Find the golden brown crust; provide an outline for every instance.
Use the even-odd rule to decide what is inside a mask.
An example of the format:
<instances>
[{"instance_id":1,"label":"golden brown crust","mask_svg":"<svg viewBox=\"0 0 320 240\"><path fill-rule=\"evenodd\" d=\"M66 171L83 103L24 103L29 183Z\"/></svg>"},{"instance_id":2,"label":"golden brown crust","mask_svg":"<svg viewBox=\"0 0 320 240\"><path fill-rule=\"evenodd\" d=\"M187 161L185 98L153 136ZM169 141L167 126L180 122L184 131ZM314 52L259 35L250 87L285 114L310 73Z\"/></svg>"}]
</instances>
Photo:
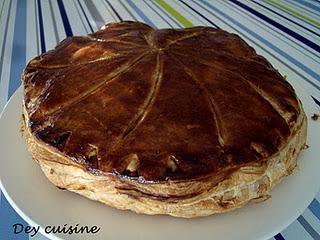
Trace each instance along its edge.
<instances>
[{"instance_id":1,"label":"golden brown crust","mask_svg":"<svg viewBox=\"0 0 320 240\"><path fill-rule=\"evenodd\" d=\"M142 23L122 22L107 25L101 30L86 37L67 38L54 49L32 60L26 68L23 76L25 119L29 149L50 180L56 185L119 208L152 214L160 213L185 217L202 216L238 207L255 198L265 196L276 183L295 166L297 156L305 142L306 134L306 118L292 87L264 58L260 56L239 37L221 30L205 27L178 30L168 29L156 30ZM261 189L250 189L262 185Z\"/></svg>"},{"instance_id":2,"label":"golden brown crust","mask_svg":"<svg viewBox=\"0 0 320 240\"><path fill-rule=\"evenodd\" d=\"M275 155L270 158L264 164L254 163L247 164L220 181L218 184L214 184L208 179L200 181L195 180L182 182L169 181L165 183L160 183L140 184L127 179L120 179L112 175L94 175L78 164L75 164L66 157L57 152L54 148L44 145L31 135L27 127L26 136L29 151L32 153L33 158L38 161L41 168L49 180L54 184L60 188L69 190L80 194L93 200L99 201L116 208L124 210L131 210L138 213L151 214L167 214L172 216L188 218L203 216L229 211L241 207L251 201L255 202L260 201L264 201L270 197L270 192L275 185L281 181L283 177L291 174L296 167L298 155L305 145L307 125L305 116L303 116L299 127L286 146Z\"/></svg>"}]
</instances>

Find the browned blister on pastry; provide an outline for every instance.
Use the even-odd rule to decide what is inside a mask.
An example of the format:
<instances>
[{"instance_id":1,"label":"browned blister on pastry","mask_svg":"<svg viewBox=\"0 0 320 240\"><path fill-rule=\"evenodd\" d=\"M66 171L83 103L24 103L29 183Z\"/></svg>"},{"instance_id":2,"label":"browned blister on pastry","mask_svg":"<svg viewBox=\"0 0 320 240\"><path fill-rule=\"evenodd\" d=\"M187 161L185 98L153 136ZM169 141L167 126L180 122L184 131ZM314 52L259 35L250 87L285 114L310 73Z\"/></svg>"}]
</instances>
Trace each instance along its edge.
<instances>
[{"instance_id":1,"label":"browned blister on pastry","mask_svg":"<svg viewBox=\"0 0 320 240\"><path fill-rule=\"evenodd\" d=\"M177 30L165 29L157 30L138 22L110 23L97 32L85 37L71 37L61 42L55 49L41 55L30 61L23 74L24 97L24 110L27 141L29 149L49 179L56 185L118 208L149 214L168 214L181 217L192 217L208 215L240 207L251 200L266 198L273 186L294 169L298 155L306 141L306 118L301 105L292 87L272 66L266 59L260 56L237 35L208 27L197 27Z\"/></svg>"}]
</instances>

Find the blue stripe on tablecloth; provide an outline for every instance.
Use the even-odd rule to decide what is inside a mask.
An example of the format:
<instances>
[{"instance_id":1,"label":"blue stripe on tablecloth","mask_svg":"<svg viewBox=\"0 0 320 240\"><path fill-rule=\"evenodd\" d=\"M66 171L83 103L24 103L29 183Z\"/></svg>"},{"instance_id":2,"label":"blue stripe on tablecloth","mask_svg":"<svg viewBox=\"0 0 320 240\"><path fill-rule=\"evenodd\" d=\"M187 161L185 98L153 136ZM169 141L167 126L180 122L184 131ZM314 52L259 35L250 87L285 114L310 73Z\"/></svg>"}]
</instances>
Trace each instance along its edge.
<instances>
[{"instance_id":1,"label":"blue stripe on tablecloth","mask_svg":"<svg viewBox=\"0 0 320 240\"><path fill-rule=\"evenodd\" d=\"M254 43L261 49L263 50L278 61L289 69L294 73L298 75L299 77L307 82L315 88L315 89L320 90L320 87L318 86L312 81L294 67L293 67L283 60L277 57L274 53L269 50L263 45L262 45L258 42L247 35L243 32L238 29L238 28L233 26L223 18L216 15L211 11L205 7L200 4L199 5L199 1L192 0L194 4L201 8L202 9L207 12L212 16L217 19L218 19L226 25L231 28L236 32L241 35L244 35L246 38L247 39Z\"/></svg>"},{"instance_id":2,"label":"blue stripe on tablecloth","mask_svg":"<svg viewBox=\"0 0 320 240\"><path fill-rule=\"evenodd\" d=\"M168 21L160 14L158 12L155 8L151 6L152 5L147 2L149 1L143 0L144 3L154 12L165 22L172 28L173 28L173 25Z\"/></svg>"},{"instance_id":3,"label":"blue stripe on tablecloth","mask_svg":"<svg viewBox=\"0 0 320 240\"><path fill-rule=\"evenodd\" d=\"M26 15L26 0L18 0L17 3L16 15L14 31L13 47L12 54L12 60L10 72L10 79L9 84L8 97L10 97L21 84L21 74L25 66L26 60L26 20L27 22Z\"/></svg>"},{"instance_id":4,"label":"blue stripe on tablecloth","mask_svg":"<svg viewBox=\"0 0 320 240\"><path fill-rule=\"evenodd\" d=\"M312 97L315 103L319 106L320 106L320 101L318 100L313 96Z\"/></svg>"},{"instance_id":5,"label":"blue stripe on tablecloth","mask_svg":"<svg viewBox=\"0 0 320 240\"><path fill-rule=\"evenodd\" d=\"M93 31L93 30L87 19L86 15L85 16L84 10L82 6L79 1L77 2L75 1L73 2L77 12L80 17L81 22L83 26L86 30L87 33L92 33ZM84 14L86 20L87 20L87 24L90 29L91 30L88 30L86 24L85 25L84 20L81 16L81 13L83 14ZM79 7L80 9L79 11ZM81 10L81 11L80 13L80 10Z\"/></svg>"},{"instance_id":6,"label":"blue stripe on tablecloth","mask_svg":"<svg viewBox=\"0 0 320 240\"><path fill-rule=\"evenodd\" d=\"M151 1L147 1L141 0L139 1L133 1L133 2L138 9L143 10L143 12L147 18L148 19L154 23L154 27L157 28L172 28L173 24L174 26L175 24L171 22L170 21L169 19L165 19L165 17L159 14L159 10L158 13L156 9L151 3ZM128 4L128 8L135 14L136 14L136 11L127 3ZM143 22L147 22L145 21L143 20ZM155 13L156 11L156 15Z\"/></svg>"},{"instance_id":7,"label":"blue stripe on tablecloth","mask_svg":"<svg viewBox=\"0 0 320 240\"><path fill-rule=\"evenodd\" d=\"M295 19L297 19L305 24L314 28L317 28L316 25L315 25L312 23L308 21L307 21L303 18L299 16L295 15L290 12L283 9L275 6L268 2L262 1L267 4L271 7L276 8L278 10L279 10L284 13L294 18Z\"/></svg>"},{"instance_id":8,"label":"blue stripe on tablecloth","mask_svg":"<svg viewBox=\"0 0 320 240\"><path fill-rule=\"evenodd\" d=\"M105 23L103 18L99 12L98 12L97 8L93 2L91 1L85 1L85 3L92 17L96 24L97 24L98 28L102 27Z\"/></svg>"},{"instance_id":9,"label":"blue stripe on tablecloth","mask_svg":"<svg viewBox=\"0 0 320 240\"><path fill-rule=\"evenodd\" d=\"M237 0L230 0L230 1L246 10L251 13L262 19L268 23L274 26L291 36L308 46L313 49L319 53L320 53L320 46L319 46L308 39L295 32L281 24L262 14L250 7L242 3Z\"/></svg>"},{"instance_id":10,"label":"blue stripe on tablecloth","mask_svg":"<svg viewBox=\"0 0 320 240\"><path fill-rule=\"evenodd\" d=\"M4 34L4 39L2 45L1 55L0 60L0 81L4 81L1 78L2 69L4 64L4 55L6 43L8 30L9 21L11 8L12 6L12 2L11 0L9 5L8 12L8 13L6 21L5 29ZM0 109L0 113L1 111L3 109Z\"/></svg>"},{"instance_id":11,"label":"blue stripe on tablecloth","mask_svg":"<svg viewBox=\"0 0 320 240\"><path fill-rule=\"evenodd\" d=\"M207 21L202 18L198 18L200 17L196 15L195 12L184 4L178 1L172 1L171 3L170 1L170 6L179 12L179 14L182 14L180 15L192 24L193 25L190 25L184 20L183 19L184 23L183 22L184 27L200 26L207 25ZM183 20L181 19L181 17L179 21Z\"/></svg>"},{"instance_id":12,"label":"blue stripe on tablecloth","mask_svg":"<svg viewBox=\"0 0 320 240\"><path fill-rule=\"evenodd\" d=\"M253 31L251 30L241 23L227 15L226 14L207 2L203 0L199 0L199 2L203 3L205 5L209 8L216 12L234 24L239 27L252 36L257 39L276 52L280 54L290 62L292 63L307 73L318 81L320 81L320 75L305 65L288 54L276 46ZM320 87L312 83L319 91Z\"/></svg>"},{"instance_id":13,"label":"blue stripe on tablecloth","mask_svg":"<svg viewBox=\"0 0 320 240\"><path fill-rule=\"evenodd\" d=\"M236 5L234 6L237 10L237 11L241 12L245 15L243 17L252 22L256 24L257 22L261 24L261 28L272 36L280 40L279 36L283 35L280 30L276 29L273 29L273 27L257 17L247 16L247 11ZM319 58L319 55L315 53L307 47L303 45L297 43L289 39L284 38L286 39L281 39L282 42L299 52L299 54L301 54L307 57L311 60L315 62L320 64L320 61L314 58L314 57ZM224 4L223 0L221 2Z\"/></svg>"},{"instance_id":14,"label":"blue stripe on tablecloth","mask_svg":"<svg viewBox=\"0 0 320 240\"><path fill-rule=\"evenodd\" d=\"M129 15L132 19L130 20L138 21L138 20L131 12L127 7L122 1L119 1L120 4Z\"/></svg>"},{"instance_id":15,"label":"blue stripe on tablecloth","mask_svg":"<svg viewBox=\"0 0 320 240\"><path fill-rule=\"evenodd\" d=\"M198 15L204 19L208 22L215 27L219 29L218 25L217 25L213 22L198 11L184 1L183 0L179 0L181 3L185 5L192 10Z\"/></svg>"},{"instance_id":16,"label":"blue stripe on tablecloth","mask_svg":"<svg viewBox=\"0 0 320 240\"><path fill-rule=\"evenodd\" d=\"M304 228L298 220L295 220L285 229L281 232L282 236L286 239L291 240L313 240L313 239L308 232Z\"/></svg>"},{"instance_id":17,"label":"blue stripe on tablecloth","mask_svg":"<svg viewBox=\"0 0 320 240\"><path fill-rule=\"evenodd\" d=\"M102 1L102 2L105 6L107 10L112 17L114 21L115 22L119 22L119 18L115 15L115 12L111 9L110 5L108 5L106 1Z\"/></svg>"},{"instance_id":18,"label":"blue stripe on tablecloth","mask_svg":"<svg viewBox=\"0 0 320 240\"><path fill-rule=\"evenodd\" d=\"M26 59L26 0L18 0L17 2L15 23L14 28L13 49L12 53L12 57L10 69L10 78L8 94L8 98L12 95L15 89L19 86L21 81L20 79L21 73L24 67ZM1 203L0 206L0 219L2 219L0 226L0 239L12 239L12 225L16 223L27 225L27 223L16 213L2 193L0 192ZM15 235L14 239L19 240L25 240L29 239L27 234L22 233L18 235ZM9 21L9 17L12 4L12 1L10 1L8 18L6 25L5 38L6 40L7 29L7 25Z\"/></svg>"},{"instance_id":19,"label":"blue stripe on tablecloth","mask_svg":"<svg viewBox=\"0 0 320 240\"><path fill-rule=\"evenodd\" d=\"M319 235L320 232L320 222L317 218L310 210L310 209L307 208L303 213L302 215L305 219Z\"/></svg>"},{"instance_id":20,"label":"blue stripe on tablecloth","mask_svg":"<svg viewBox=\"0 0 320 240\"><path fill-rule=\"evenodd\" d=\"M291 240L313 240L313 239L310 235L300 223L298 220L295 220L285 229L281 232L282 236L286 239Z\"/></svg>"},{"instance_id":21,"label":"blue stripe on tablecloth","mask_svg":"<svg viewBox=\"0 0 320 240\"><path fill-rule=\"evenodd\" d=\"M23 224L21 225L27 226L27 224L15 211L4 196L5 195L1 194L0 216L1 221L0 228L0 239L7 240L13 239L16 240L27 240L29 239L28 234L22 233L14 235L13 234L13 227L12 229L13 224L18 223ZM16 1L19 2L23 0L21 0Z\"/></svg>"},{"instance_id":22,"label":"blue stripe on tablecloth","mask_svg":"<svg viewBox=\"0 0 320 240\"><path fill-rule=\"evenodd\" d=\"M105 7L107 10L109 14L112 18L114 22L118 22L118 20L114 13L108 4L104 1L102 1L102 3Z\"/></svg>"},{"instance_id":23,"label":"blue stripe on tablecloth","mask_svg":"<svg viewBox=\"0 0 320 240\"><path fill-rule=\"evenodd\" d=\"M52 25L55 37L55 42L57 43L59 42L59 38L58 33L56 21L53 8L52 3L52 1L47 2L49 3L50 12L52 20Z\"/></svg>"},{"instance_id":24,"label":"blue stripe on tablecloth","mask_svg":"<svg viewBox=\"0 0 320 240\"><path fill-rule=\"evenodd\" d=\"M305 6L314 10L318 12L320 12L320 7L317 6L311 3L304 0L293 0L299 3L304 5Z\"/></svg>"},{"instance_id":25,"label":"blue stripe on tablecloth","mask_svg":"<svg viewBox=\"0 0 320 240\"><path fill-rule=\"evenodd\" d=\"M108 5L118 18L120 21L123 21L122 17L120 15L113 6L108 0L105 0L105 1Z\"/></svg>"},{"instance_id":26,"label":"blue stripe on tablecloth","mask_svg":"<svg viewBox=\"0 0 320 240\"><path fill-rule=\"evenodd\" d=\"M35 20L36 36L36 42L37 52L38 56L40 54L39 41L39 34L38 23L39 19L38 21L38 15L37 11L38 12L37 2L38 1L34 0L35 16Z\"/></svg>"},{"instance_id":27,"label":"blue stripe on tablecloth","mask_svg":"<svg viewBox=\"0 0 320 240\"><path fill-rule=\"evenodd\" d=\"M320 236L313 228L306 220L302 215L300 215L297 220L298 220L298 221L304 228L314 239L318 239L320 240Z\"/></svg>"},{"instance_id":28,"label":"blue stripe on tablecloth","mask_svg":"<svg viewBox=\"0 0 320 240\"><path fill-rule=\"evenodd\" d=\"M281 235L283 234L279 233L273 237L277 240L285 240L285 238Z\"/></svg>"},{"instance_id":29,"label":"blue stripe on tablecloth","mask_svg":"<svg viewBox=\"0 0 320 240\"><path fill-rule=\"evenodd\" d=\"M290 22L295 24L305 30L315 35L320 37L320 34L319 34L316 32L291 19L268 7L260 3L255 0L251 0L251 1L260 6L277 15L285 19Z\"/></svg>"},{"instance_id":30,"label":"blue stripe on tablecloth","mask_svg":"<svg viewBox=\"0 0 320 240\"><path fill-rule=\"evenodd\" d=\"M319 220L320 222L320 204L318 200L317 199L313 199L313 200L309 206L308 207L310 210ZM320 105L319 103L318 101L318 105Z\"/></svg>"},{"instance_id":31,"label":"blue stripe on tablecloth","mask_svg":"<svg viewBox=\"0 0 320 240\"><path fill-rule=\"evenodd\" d=\"M152 5L162 13L160 14L158 13L159 16L163 16L161 15L163 14L175 24L176 25L172 27L177 27L181 28L182 26L183 25L179 22L167 12L161 7L156 3L153 1L149 1L150 5ZM143 1L147 3L148 0L145 0Z\"/></svg>"},{"instance_id":32,"label":"blue stripe on tablecloth","mask_svg":"<svg viewBox=\"0 0 320 240\"><path fill-rule=\"evenodd\" d=\"M88 25L92 34L93 30L93 29L87 16L87 14L86 14L80 1L78 0L78 3L83 14Z\"/></svg>"},{"instance_id":33,"label":"blue stripe on tablecloth","mask_svg":"<svg viewBox=\"0 0 320 240\"><path fill-rule=\"evenodd\" d=\"M41 0L38 0L38 15L39 27L40 41L41 49L41 53L47 52L46 51L46 47L44 33L43 19L42 12L41 4Z\"/></svg>"},{"instance_id":34,"label":"blue stripe on tablecloth","mask_svg":"<svg viewBox=\"0 0 320 240\"><path fill-rule=\"evenodd\" d=\"M132 0L127 0L127 2L130 6L141 18L141 19L151 26L155 28L156 28L156 26L151 19L150 19L136 6Z\"/></svg>"},{"instance_id":35,"label":"blue stripe on tablecloth","mask_svg":"<svg viewBox=\"0 0 320 240\"><path fill-rule=\"evenodd\" d=\"M60 12L62 18L65 31L67 37L73 36L73 33L69 22L68 17L66 13L66 11L62 0L57 0L58 5Z\"/></svg>"},{"instance_id":36,"label":"blue stripe on tablecloth","mask_svg":"<svg viewBox=\"0 0 320 240\"><path fill-rule=\"evenodd\" d=\"M290 2L292 7L294 7L296 11L303 10L305 13L306 14L310 13L312 18L315 18L320 17L320 15L316 13L320 10L316 10L315 8L319 8L311 4L308 7L307 5L308 3L302 0L297 1L295 0L287 0L287 2Z\"/></svg>"}]
</instances>

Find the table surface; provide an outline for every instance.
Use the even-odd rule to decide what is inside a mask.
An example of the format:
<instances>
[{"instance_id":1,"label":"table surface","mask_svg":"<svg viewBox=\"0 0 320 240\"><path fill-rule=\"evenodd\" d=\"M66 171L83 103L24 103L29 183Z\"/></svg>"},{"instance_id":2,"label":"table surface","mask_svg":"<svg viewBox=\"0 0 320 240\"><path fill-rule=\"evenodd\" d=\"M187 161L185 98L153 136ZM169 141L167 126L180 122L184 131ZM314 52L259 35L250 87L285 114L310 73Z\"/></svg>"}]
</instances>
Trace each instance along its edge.
<instances>
[{"instance_id":1,"label":"table surface","mask_svg":"<svg viewBox=\"0 0 320 240\"><path fill-rule=\"evenodd\" d=\"M59 42L68 36L79 35L85 35L98 29L108 22L127 20L141 21L158 28L177 28L204 25L218 27L237 34L246 40L260 54L264 56L275 66L281 66L282 74L287 74L299 81L313 98L316 104L320 107L320 0L314 0L181 0L40 0L0 0L0 111L21 83L20 77L25 64L34 57L52 48ZM318 194L302 215L283 231L273 238L277 240L285 239L290 240L313 239L320 239L320 194ZM0 191L0 239L30 239L27 234L13 235L12 224L17 223L27 225L13 209ZM31 239L47 239L39 234Z\"/></svg>"}]
</instances>

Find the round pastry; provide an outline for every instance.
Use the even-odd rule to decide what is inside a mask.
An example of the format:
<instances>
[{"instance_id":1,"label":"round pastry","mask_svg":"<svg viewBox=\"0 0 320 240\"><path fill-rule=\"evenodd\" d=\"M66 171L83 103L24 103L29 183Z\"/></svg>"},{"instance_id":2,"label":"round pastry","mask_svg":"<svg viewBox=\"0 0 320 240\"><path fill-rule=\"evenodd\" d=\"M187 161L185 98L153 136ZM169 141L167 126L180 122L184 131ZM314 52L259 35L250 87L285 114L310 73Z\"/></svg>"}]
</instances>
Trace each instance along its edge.
<instances>
[{"instance_id":1,"label":"round pastry","mask_svg":"<svg viewBox=\"0 0 320 240\"><path fill-rule=\"evenodd\" d=\"M30 61L23 74L24 97L24 118L28 148L49 180L58 187L69 190L120 209L129 209L138 213L153 214L167 214L179 217L197 217L223 212L240 207L253 200L263 200L268 198L271 188L296 167L298 155L305 144L307 120L301 105L292 87L266 59L260 56L237 35L209 27L197 27L185 29L154 29L142 23L134 22L109 23L98 31L85 37L71 37L61 42L55 49L41 55Z\"/></svg>"}]
</instances>

